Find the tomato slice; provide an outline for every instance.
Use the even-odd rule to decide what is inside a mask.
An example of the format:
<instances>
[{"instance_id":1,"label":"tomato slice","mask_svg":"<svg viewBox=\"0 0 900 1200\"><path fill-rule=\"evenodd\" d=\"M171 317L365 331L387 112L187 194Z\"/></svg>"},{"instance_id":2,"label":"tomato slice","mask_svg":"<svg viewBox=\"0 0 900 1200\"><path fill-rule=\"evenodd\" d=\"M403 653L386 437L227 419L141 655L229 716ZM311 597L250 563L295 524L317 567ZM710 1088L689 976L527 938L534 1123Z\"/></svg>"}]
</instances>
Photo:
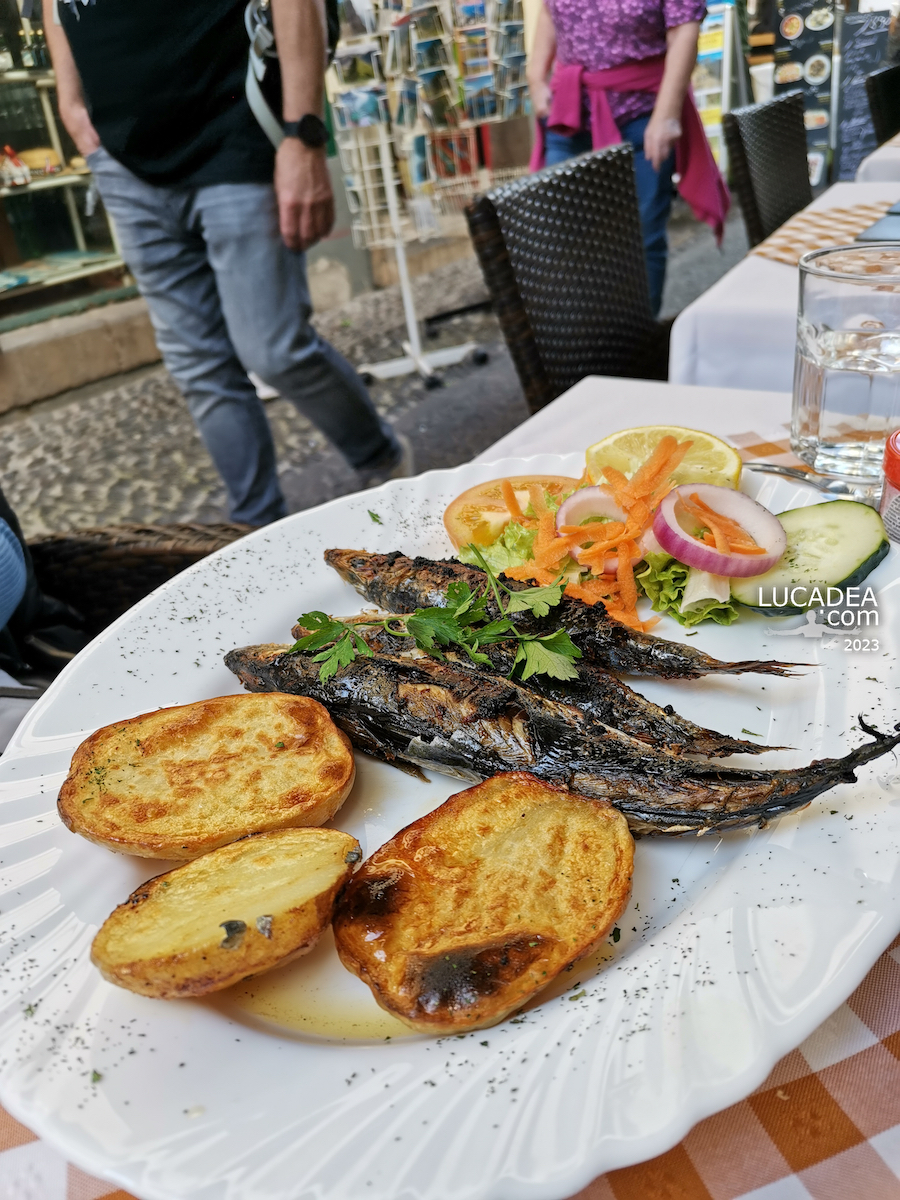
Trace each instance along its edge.
<instances>
[{"instance_id":1,"label":"tomato slice","mask_svg":"<svg viewBox=\"0 0 900 1200\"><path fill-rule=\"evenodd\" d=\"M494 542L512 517L503 498L501 488L504 479L497 479L473 486L451 502L444 514L444 524L455 548L473 542L480 546L487 546ZM558 500L576 489L579 481L571 477L528 475L507 477L523 510L530 503L529 488L536 484Z\"/></svg>"}]
</instances>

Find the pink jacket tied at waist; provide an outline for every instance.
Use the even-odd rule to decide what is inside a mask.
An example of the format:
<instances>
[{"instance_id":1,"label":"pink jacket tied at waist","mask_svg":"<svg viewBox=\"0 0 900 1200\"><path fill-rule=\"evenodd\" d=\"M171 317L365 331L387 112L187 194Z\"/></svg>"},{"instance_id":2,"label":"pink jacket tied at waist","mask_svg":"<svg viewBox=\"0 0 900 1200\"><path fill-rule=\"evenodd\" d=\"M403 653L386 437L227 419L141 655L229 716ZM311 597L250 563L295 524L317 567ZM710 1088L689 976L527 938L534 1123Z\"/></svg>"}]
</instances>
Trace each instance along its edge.
<instances>
[{"instance_id":1,"label":"pink jacket tied at waist","mask_svg":"<svg viewBox=\"0 0 900 1200\"><path fill-rule=\"evenodd\" d=\"M589 73L578 64L556 65L552 81L553 93L547 128L571 136L582 128L583 92L587 90L593 148L598 149L622 142L620 131L613 119L606 94L607 90L657 92L663 77L665 55ZM680 176L679 191L698 219L711 225L720 243L731 197L716 164L689 88L685 98L681 116L682 135L676 145L676 170ZM539 122L530 167L532 171L540 169L545 161L544 129Z\"/></svg>"}]
</instances>

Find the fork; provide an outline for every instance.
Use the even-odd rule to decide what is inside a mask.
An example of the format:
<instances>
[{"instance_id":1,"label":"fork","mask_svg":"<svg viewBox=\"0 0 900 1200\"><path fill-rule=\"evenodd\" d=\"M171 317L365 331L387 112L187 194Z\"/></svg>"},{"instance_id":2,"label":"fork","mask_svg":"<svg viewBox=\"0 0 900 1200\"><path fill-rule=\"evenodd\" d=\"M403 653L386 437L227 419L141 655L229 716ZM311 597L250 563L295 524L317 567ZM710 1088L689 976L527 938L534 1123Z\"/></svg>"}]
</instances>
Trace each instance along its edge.
<instances>
[{"instance_id":1,"label":"fork","mask_svg":"<svg viewBox=\"0 0 900 1200\"><path fill-rule=\"evenodd\" d=\"M856 486L839 479L827 479L821 476L817 476L799 469L763 462L745 462L743 466L745 470L773 474L801 481L824 493L843 495L862 495L866 490L868 485L861 484Z\"/></svg>"}]
</instances>

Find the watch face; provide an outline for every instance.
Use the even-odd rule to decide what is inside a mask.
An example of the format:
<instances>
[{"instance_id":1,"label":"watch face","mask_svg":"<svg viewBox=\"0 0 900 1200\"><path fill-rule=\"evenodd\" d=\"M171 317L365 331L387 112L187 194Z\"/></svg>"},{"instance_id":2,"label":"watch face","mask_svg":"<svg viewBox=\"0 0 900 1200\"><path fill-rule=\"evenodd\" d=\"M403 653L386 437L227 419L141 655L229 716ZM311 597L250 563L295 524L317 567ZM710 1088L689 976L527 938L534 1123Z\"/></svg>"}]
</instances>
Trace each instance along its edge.
<instances>
[{"instance_id":1,"label":"watch face","mask_svg":"<svg viewBox=\"0 0 900 1200\"><path fill-rule=\"evenodd\" d=\"M317 116L313 114L307 114L298 122L298 134L301 140L307 145L314 148L324 146L328 138L327 128L324 122Z\"/></svg>"}]
</instances>

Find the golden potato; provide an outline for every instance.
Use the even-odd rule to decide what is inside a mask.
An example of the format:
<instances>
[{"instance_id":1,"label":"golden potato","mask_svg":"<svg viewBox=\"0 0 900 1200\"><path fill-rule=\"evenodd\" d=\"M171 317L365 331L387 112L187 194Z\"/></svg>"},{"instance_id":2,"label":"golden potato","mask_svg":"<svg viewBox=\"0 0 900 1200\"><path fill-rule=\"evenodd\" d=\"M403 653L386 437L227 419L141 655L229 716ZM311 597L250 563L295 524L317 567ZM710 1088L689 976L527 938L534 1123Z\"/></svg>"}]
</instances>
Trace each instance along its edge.
<instances>
[{"instance_id":1,"label":"golden potato","mask_svg":"<svg viewBox=\"0 0 900 1200\"><path fill-rule=\"evenodd\" d=\"M380 1005L414 1028L435 1033L459 1032L495 1023L522 1006L570 964L592 951L605 937L627 903L631 887L633 843L625 818L606 802L580 797L524 773L501 774L449 798L443 805L398 833L363 864L340 898L333 922L337 950L345 966L368 984Z\"/></svg>"},{"instance_id":2,"label":"golden potato","mask_svg":"<svg viewBox=\"0 0 900 1200\"><path fill-rule=\"evenodd\" d=\"M204 995L280 965L311 950L331 920L336 896L361 858L360 846L352 836L335 830L304 828L257 834L211 852L146 882L109 916L94 939L90 957L108 981L143 995L163 999Z\"/></svg>"},{"instance_id":3,"label":"golden potato","mask_svg":"<svg viewBox=\"0 0 900 1200\"><path fill-rule=\"evenodd\" d=\"M279 693L229 695L146 714L99 729L77 749L57 803L61 818L70 830L111 849L147 857L187 860L252 833L291 827L320 825L331 819L349 794L356 774L349 739L333 723L326 709L313 699Z\"/></svg>"}]
</instances>

